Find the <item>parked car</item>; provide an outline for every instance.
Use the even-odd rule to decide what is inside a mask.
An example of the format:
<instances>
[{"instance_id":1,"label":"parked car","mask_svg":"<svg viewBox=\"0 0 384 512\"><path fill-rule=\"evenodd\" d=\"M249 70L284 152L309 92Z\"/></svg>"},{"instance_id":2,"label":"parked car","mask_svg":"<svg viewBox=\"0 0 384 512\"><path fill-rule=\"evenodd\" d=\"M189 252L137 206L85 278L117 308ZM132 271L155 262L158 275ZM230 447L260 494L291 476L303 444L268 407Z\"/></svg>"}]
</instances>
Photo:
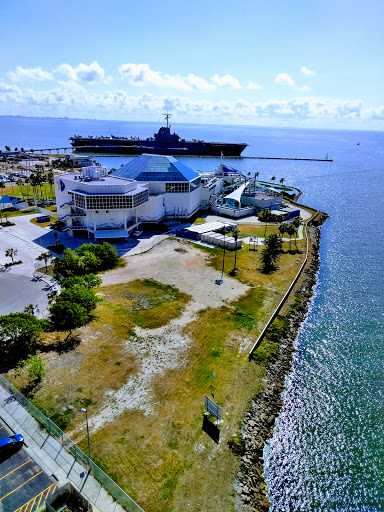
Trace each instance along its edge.
<instances>
[{"instance_id":1,"label":"parked car","mask_svg":"<svg viewBox=\"0 0 384 512\"><path fill-rule=\"evenodd\" d=\"M8 177L4 175L0 175L0 181L7 182L9 181Z\"/></svg>"},{"instance_id":2,"label":"parked car","mask_svg":"<svg viewBox=\"0 0 384 512\"><path fill-rule=\"evenodd\" d=\"M0 440L0 455L5 455L12 452L15 452L23 446L24 440L23 436L20 434L14 434L14 435L7 437L4 438Z\"/></svg>"}]
</instances>

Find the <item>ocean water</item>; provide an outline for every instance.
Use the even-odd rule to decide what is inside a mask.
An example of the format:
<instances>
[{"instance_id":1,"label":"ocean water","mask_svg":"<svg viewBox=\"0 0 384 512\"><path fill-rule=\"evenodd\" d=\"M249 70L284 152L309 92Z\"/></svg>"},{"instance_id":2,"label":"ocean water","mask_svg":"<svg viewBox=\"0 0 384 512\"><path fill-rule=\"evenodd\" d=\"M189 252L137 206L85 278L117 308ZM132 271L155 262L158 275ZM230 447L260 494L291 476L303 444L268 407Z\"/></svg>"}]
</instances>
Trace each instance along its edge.
<instances>
[{"instance_id":1,"label":"ocean water","mask_svg":"<svg viewBox=\"0 0 384 512\"><path fill-rule=\"evenodd\" d=\"M322 264L311 308L297 338L292 371L287 378L284 405L276 426L273 438L265 450L265 471L272 511L349 511L384 511L384 243L384 132L312 130L179 124L173 126L181 137L220 141L246 142L250 144L242 155L311 158L324 158L327 153L334 162L318 162L255 160L250 158L228 159L226 163L246 173L259 172L259 179L269 181L273 176L303 190L302 202L326 212L331 216L322 229L321 256ZM67 146L69 136L75 134L152 136L160 124L58 119L0 118L0 148L5 145L29 148ZM183 157L183 162L196 170L214 169L219 164L219 159ZM130 157L100 157L95 158L109 168L118 167Z\"/></svg>"}]
</instances>

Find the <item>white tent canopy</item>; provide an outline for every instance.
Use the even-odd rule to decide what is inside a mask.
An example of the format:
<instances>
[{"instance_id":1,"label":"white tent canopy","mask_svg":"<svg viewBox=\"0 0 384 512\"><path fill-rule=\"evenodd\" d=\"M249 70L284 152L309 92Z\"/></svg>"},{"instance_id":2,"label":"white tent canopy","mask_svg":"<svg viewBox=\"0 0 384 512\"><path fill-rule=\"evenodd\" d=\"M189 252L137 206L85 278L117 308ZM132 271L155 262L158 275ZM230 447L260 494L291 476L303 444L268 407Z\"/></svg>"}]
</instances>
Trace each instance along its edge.
<instances>
[{"instance_id":1,"label":"white tent canopy","mask_svg":"<svg viewBox=\"0 0 384 512\"><path fill-rule=\"evenodd\" d=\"M240 202L241 196L246 186L246 184L243 184L238 188L228 195L223 198L226 199L230 199L236 201L240 204Z\"/></svg>"}]
</instances>

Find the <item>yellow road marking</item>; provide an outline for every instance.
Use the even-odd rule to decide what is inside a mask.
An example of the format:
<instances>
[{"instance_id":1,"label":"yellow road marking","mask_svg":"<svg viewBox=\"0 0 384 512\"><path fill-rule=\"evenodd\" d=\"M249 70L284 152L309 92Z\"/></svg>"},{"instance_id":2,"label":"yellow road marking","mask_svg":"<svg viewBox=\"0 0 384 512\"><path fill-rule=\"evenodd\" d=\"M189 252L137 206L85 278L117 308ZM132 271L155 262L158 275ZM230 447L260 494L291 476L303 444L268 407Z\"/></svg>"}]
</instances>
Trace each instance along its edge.
<instances>
[{"instance_id":1,"label":"yellow road marking","mask_svg":"<svg viewBox=\"0 0 384 512\"><path fill-rule=\"evenodd\" d=\"M29 479L12 491L10 492L6 495L1 498L0 497L0 501L1 501L19 489L27 483L38 476L39 474L43 473L42 469L41 471Z\"/></svg>"},{"instance_id":2,"label":"yellow road marking","mask_svg":"<svg viewBox=\"0 0 384 512\"><path fill-rule=\"evenodd\" d=\"M4 478L5 478L15 471L23 466L29 462L31 462L31 459L29 459L29 460L19 466L2 477L1 476L0 481Z\"/></svg>"},{"instance_id":3,"label":"yellow road marking","mask_svg":"<svg viewBox=\"0 0 384 512\"><path fill-rule=\"evenodd\" d=\"M17 509L13 512L26 512L28 509L30 504L32 503L31 507L29 512L33 512L32 511L36 502L37 498L41 497L40 498L36 507L35 510L37 510L40 508L40 504L45 493L46 493L46 495L42 502L45 502L49 495L51 490L52 490L52 495L56 488L56 484L52 484L37 495L33 498Z\"/></svg>"}]
</instances>

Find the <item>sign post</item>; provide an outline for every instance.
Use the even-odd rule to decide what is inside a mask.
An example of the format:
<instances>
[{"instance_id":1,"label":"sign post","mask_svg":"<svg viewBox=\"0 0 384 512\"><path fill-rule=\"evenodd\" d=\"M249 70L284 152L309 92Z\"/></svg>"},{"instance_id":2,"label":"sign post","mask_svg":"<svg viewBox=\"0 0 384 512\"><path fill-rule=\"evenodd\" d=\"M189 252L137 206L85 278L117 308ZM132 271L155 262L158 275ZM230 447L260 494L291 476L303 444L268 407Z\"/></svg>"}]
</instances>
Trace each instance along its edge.
<instances>
[{"instance_id":1,"label":"sign post","mask_svg":"<svg viewBox=\"0 0 384 512\"><path fill-rule=\"evenodd\" d=\"M221 420L221 407L216 404L212 399L205 395L205 407L207 411L219 420Z\"/></svg>"}]
</instances>

